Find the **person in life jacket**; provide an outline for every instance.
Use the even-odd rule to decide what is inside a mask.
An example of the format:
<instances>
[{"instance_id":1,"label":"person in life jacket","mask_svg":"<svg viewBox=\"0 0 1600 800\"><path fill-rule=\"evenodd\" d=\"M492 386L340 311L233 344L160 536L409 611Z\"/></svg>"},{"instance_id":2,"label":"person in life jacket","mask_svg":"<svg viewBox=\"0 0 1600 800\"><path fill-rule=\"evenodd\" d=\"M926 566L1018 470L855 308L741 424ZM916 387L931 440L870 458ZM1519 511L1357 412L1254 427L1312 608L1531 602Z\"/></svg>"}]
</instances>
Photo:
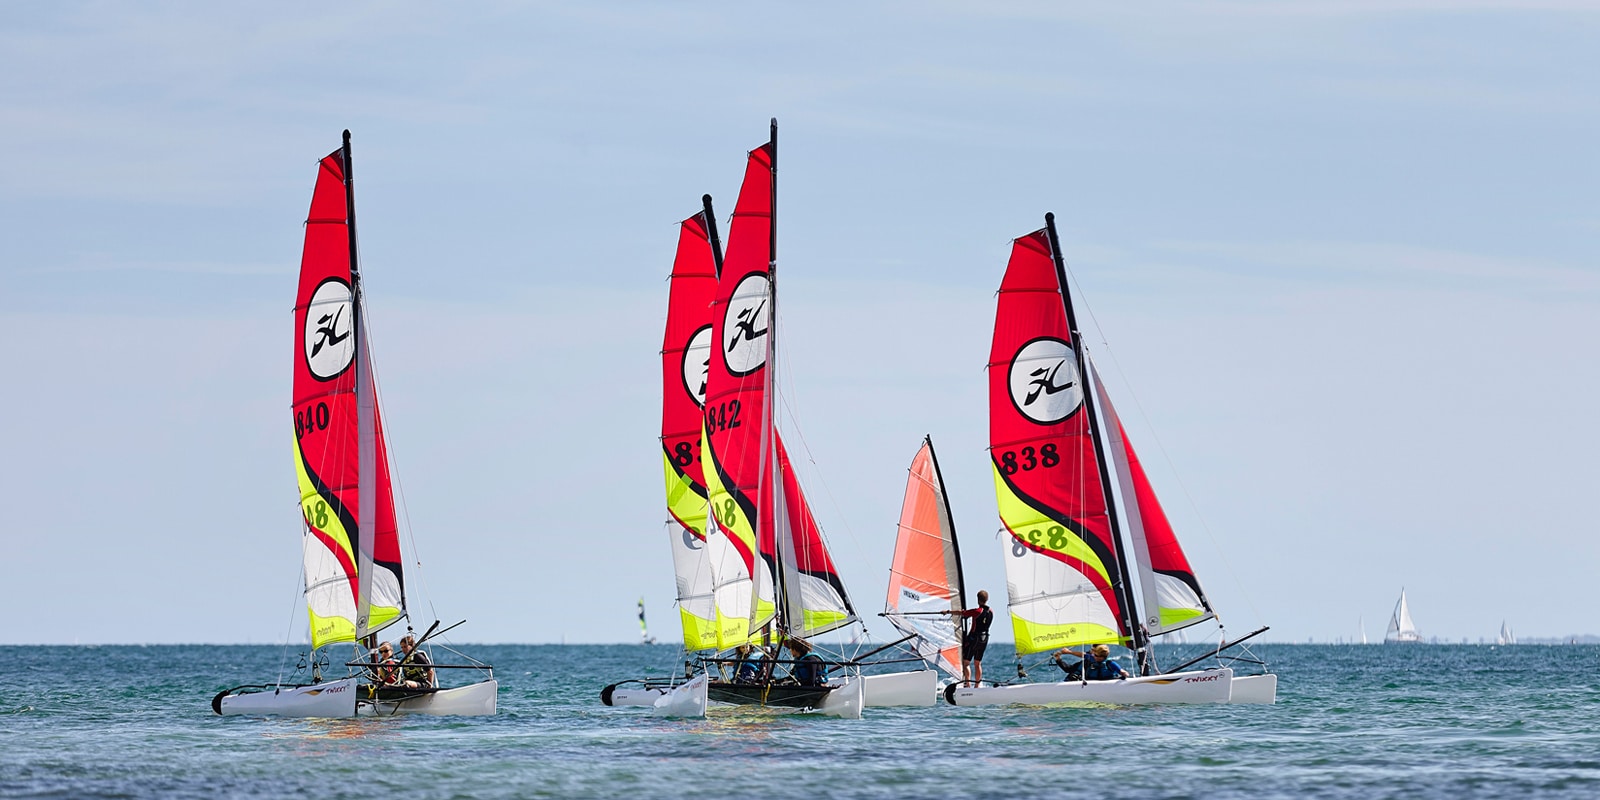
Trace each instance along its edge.
<instances>
[{"instance_id":1,"label":"person in life jacket","mask_svg":"<svg viewBox=\"0 0 1600 800\"><path fill-rule=\"evenodd\" d=\"M796 663L793 665L791 674L798 684L804 686L822 686L827 682L826 666L821 657L813 653L810 644L799 638L790 638L785 643Z\"/></svg>"},{"instance_id":2,"label":"person in life jacket","mask_svg":"<svg viewBox=\"0 0 1600 800\"><path fill-rule=\"evenodd\" d=\"M972 625L962 637L961 648L961 656L964 682L974 685L981 684L983 677L982 661L989 638L989 630L993 620L993 613L987 604L988 594L985 590L979 590L976 595L978 602L977 608L956 611L947 609L939 613L947 615L954 615L972 620Z\"/></svg>"},{"instance_id":3,"label":"person in life jacket","mask_svg":"<svg viewBox=\"0 0 1600 800\"><path fill-rule=\"evenodd\" d=\"M766 651L746 643L736 647L735 654L736 661L734 682L741 684L754 684L762 681L764 675L770 672L769 656Z\"/></svg>"},{"instance_id":4,"label":"person in life jacket","mask_svg":"<svg viewBox=\"0 0 1600 800\"><path fill-rule=\"evenodd\" d=\"M1068 680L1083 680L1094 681L1124 679L1131 676L1117 662L1109 658L1110 650L1106 644L1097 644L1087 653L1082 653L1063 648L1055 653L1054 662L1066 672ZM1062 656L1070 656L1082 660L1078 663L1069 665L1063 661Z\"/></svg>"},{"instance_id":5,"label":"person in life jacket","mask_svg":"<svg viewBox=\"0 0 1600 800\"><path fill-rule=\"evenodd\" d=\"M393 685L397 681L396 663L394 659L391 645L387 642L382 642L370 655L370 659L375 666L368 668L369 676L374 684L381 685Z\"/></svg>"},{"instance_id":6,"label":"person in life jacket","mask_svg":"<svg viewBox=\"0 0 1600 800\"><path fill-rule=\"evenodd\" d=\"M401 681L404 686L410 688L435 688L437 684L437 676L427 652L417 649L415 636L409 633L398 642L405 656L401 660Z\"/></svg>"}]
</instances>

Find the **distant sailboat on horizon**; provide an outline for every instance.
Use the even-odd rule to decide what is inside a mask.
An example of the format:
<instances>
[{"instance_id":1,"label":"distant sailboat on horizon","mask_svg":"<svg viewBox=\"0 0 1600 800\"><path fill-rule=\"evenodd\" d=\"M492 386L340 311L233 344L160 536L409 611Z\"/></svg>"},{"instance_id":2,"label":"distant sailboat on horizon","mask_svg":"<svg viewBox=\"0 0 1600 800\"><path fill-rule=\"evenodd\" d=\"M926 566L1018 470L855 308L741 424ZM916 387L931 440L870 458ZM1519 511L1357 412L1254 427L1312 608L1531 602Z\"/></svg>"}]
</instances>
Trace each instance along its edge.
<instances>
[{"instance_id":1,"label":"distant sailboat on horizon","mask_svg":"<svg viewBox=\"0 0 1600 800\"><path fill-rule=\"evenodd\" d=\"M642 596L638 602L638 617L641 633L641 643L646 645L655 644L656 640L649 632L647 626L644 602Z\"/></svg>"},{"instance_id":2,"label":"distant sailboat on horizon","mask_svg":"<svg viewBox=\"0 0 1600 800\"><path fill-rule=\"evenodd\" d=\"M1418 632L1411 617L1404 588L1403 589L1385 636L1384 643L1422 643L1422 638Z\"/></svg>"},{"instance_id":3,"label":"distant sailboat on horizon","mask_svg":"<svg viewBox=\"0 0 1600 800\"><path fill-rule=\"evenodd\" d=\"M1514 633L1504 619L1497 639L1497 645L1513 645L1517 643Z\"/></svg>"}]
</instances>

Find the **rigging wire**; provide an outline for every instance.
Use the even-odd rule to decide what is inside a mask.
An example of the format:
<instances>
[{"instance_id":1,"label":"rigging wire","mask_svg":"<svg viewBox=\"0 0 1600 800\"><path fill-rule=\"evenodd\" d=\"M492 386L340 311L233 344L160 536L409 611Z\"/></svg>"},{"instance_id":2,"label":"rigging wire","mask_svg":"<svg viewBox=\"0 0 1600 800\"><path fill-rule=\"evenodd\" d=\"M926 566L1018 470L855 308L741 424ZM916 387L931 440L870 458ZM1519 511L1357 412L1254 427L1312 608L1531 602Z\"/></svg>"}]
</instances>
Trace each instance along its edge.
<instances>
[{"instance_id":1,"label":"rigging wire","mask_svg":"<svg viewBox=\"0 0 1600 800\"><path fill-rule=\"evenodd\" d=\"M400 516L404 523L406 539L409 544L416 568L415 573L422 597L433 619L439 619L426 579L411 522L398 466L396 439L390 426L385 425L383 430L385 450L389 464L391 491L400 509ZM383 390L379 380L378 357L373 331L375 327L372 313L363 302L362 316L368 331L367 349L371 365L370 376L375 393L374 406L381 409ZM363 271L361 280L363 285L363 300L369 285L369 277ZM407 617L412 617L408 602Z\"/></svg>"},{"instance_id":2,"label":"rigging wire","mask_svg":"<svg viewBox=\"0 0 1600 800\"><path fill-rule=\"evenodd\" d=\"M843 525L846 535L855 551L854 555L863 562L867 561L864 549L850 524L828 482L822 477L820 469L813 469L810 474L813 485L820 484L836 518ZM775 406L780 405L799 441L807 462L815 468L817 463L803 432L795 407L790 401L790 394L797 394L792 388L788 393L779 394ZM859 626L861 634L859 640L849 643L857 646L857 653L874 643L871 631L857 611L853 626ZM784 385L792 387L794 372L785 352L779 356L779 363L771 365L775 371L781 369L786 377ZM817 528L825 547L829 541L819 521ZM830 557L835 569L842 571L837 559L833 559L830 548ZM773 419L773 429L777 429L778 419ZM780 315L775 321L781 324L783 319ZM800 486L798 474L795 483ZM845 583L841 574L840 582Z\"/></svg>"},{"instance_id":3,"label":"rigging wire","mask_svg":"<svg viewBox=\"0 0 1600 800\"><path fill-rule=\"evenodd\" d=\"M304 574L303 570L296 570L296 590L293 594L289 616L289 623L285 634L283 649L280 660L277 683L282 684L283 674L289 651L290 642L295 626L295 617L302 604L302 597L305 591ZM302 548L304 547L304 537L307 535L302 528ZM297 510L301 507L297 499ZM302 527L304 521L301 516ZM316 655L313 650L312 656Z\"/></svg>"},{"instance_id":4,"label":"rigging wire","mask_svg":"<svg viewBox=\"0 0 1600 800\"><path fill-rule=\"evenodd\" d=\"M1182 478L1181 474L1150 421L1144 407L1121 365L1088 301L1083 285L1072 270L1069 262L1063 256L1063 264L1070 280L1076 288L1075 305L1080 306L1086 311L1108 359L1116 370L1125 391L1131 399L1153 442L1160 452L1185 500L1217 557L1223 564L1230 578L1239 589L1246 603L1258 619L1264 619L1244 583L1240 578L1225 550L1220 546L1214 533ZM1213 609L1213 615L1217 616L1220 628L1220 616Z\"/></svg>"}]
</instances>

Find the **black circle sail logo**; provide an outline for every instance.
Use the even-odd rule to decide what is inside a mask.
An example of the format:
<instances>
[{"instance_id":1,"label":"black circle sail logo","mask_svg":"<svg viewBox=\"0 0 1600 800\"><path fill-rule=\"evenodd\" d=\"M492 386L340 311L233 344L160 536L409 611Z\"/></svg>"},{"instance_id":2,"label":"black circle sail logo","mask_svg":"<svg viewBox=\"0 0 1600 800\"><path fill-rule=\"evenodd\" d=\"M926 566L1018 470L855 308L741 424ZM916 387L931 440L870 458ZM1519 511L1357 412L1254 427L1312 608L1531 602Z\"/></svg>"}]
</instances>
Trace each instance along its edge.
<instances>
[{"instance_id":1,"label":"black circle sail logo","mask_svg":"<svg viewBox=\"0 0 1600 800\"><path fill-rule=\"evenodd\" d=\"M1059 423L1073 414L1083 403L1083 389L1073 348L1064 341L1053 337L1041 337L1025 343L1012 359L1008 375L1010 397L1018 411L1031 421L1044 425Z\"/></svg>"},{"instance_id":2,"label":"black circle sail logo","mask_svg":"<svg viewBox=\"0 0 1600 800\"><path fill-rule=\"evenodd\" d=\"M770 297L768 276L764 273L751 273L739 281L728 303L724 319L723 354L730 372L736 376L744 376L756 371L766 363L768 336L770 328Z\"/></svg>"},{"instance_id":3,"label":"black circle sail logo","mask_svg":"<svg viewBox=\"0 0 1600 800\"><path fill-rule=\"evenodd\" d=\"M331 380L344 372L353 361L356 341L353 335L354 315L350 285L339 277L325 279L314 291L307 308L304 326L304 350L307 367L313 376L322 381Z\"/></svg>"},{"instance_id":4,"label":"black circle sail logo","mask_svg":"<svg viewBox=\"0 0 1600 800\"><path fill-rule=\"evenodd\" d=\"M690 337L683 352L681 370L684 388L697 406L703 407L711 358L712 334L712 326L708 324L695 331Z\"/></svg>"}]
</instances>

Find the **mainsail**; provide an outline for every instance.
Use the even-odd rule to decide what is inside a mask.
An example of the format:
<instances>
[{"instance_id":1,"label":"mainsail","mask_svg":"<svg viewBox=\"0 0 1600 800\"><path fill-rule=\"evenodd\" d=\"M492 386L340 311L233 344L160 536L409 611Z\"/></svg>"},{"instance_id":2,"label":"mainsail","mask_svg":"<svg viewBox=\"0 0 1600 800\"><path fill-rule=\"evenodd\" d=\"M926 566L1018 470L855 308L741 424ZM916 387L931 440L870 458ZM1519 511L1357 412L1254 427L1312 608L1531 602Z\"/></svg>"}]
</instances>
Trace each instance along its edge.
<instances>
[{"instance_id":1,"label":"mainsail","mask_svg":"<svg viewBox=\"0 0 1600 800\"><path fill-rule=\"evenodd\" d=\"M1385 635L1385 643L1417 643L1423 641L1411 618L1404 588L1401 593Z\"/></svg>"},{"instance_id":2,"label":"mainsail","mask_svg":"<svg viewBox=\"0 0 1600 800\"><path fill-rule=\"evenodd\" d=\"M349 182L349 142L347 133L344 147L321 160L308 219L296 305L293 407L296 470L306 529L303 556L312 646L357 640L394 622L405 612L400 552L386 449L376 400L358 265L352 191Z\"/></svg>"},{"instance_id":3,"label":"mainsail","mask_svg":"<svg viewBox=\"0 0 1600 800\"><path fill-rule=\"evenodd\" d=\"M816 634L848 624L856 619L775 428L773 373L774 323L776 125L771 140L749 153L745 176L735 207L712 313L712 347L704 400L702 464L710 511L709 526L717 612L719 647L727 647L758 637L777 618L780 630L766 633ZM743 575L724 576L730 568L742 567Z\"/></svg>"},{"instance_id":4,"label":"mainsail","mask_svg":"<svg viewBox=\"0 0 1600 800\"><path fill-rule=\"evenodd\" d=\"M668 510L674 520L669 526L685 650L694 651L718 647L717 616L713 600L713 581L706 545L707 501L701 461L702 407L705 395L712 336L710 305L717 286L715 258L708 234L710 217L704 210L683 221L670 281L668 313L662 351L663 395L661 440Z\"/></svg>"},{"instance_id":5,"label":"mainsail","mask_svg":"<svg viewBox=\"0 0 1600 800\"><path fill-rule=\"evenodd\" d=\"M1516 644L1516 637L1509 626L1507 621L1503 620L1502 625L1497 640L1497 644L1502 645L1509 645Z\"/></svg>"},{"instance_id":6,"label":"mainsail","mask_svg":"<svg viewBox=\"0 0 1600 800\"><path fill-rule=\"evenodd\" d=\"M1109 498L1111 494L1084 383L1078 337L1070 319L1070 304L1053 257L1047 228L1017 239L1000 288L989 367L991 460L1001 521L1004 526L1009 605L1019 655L1082 643L1142 643L1142 634L1132 622L1134 610L1126 562Z\"/></svg>"},{"instance_id":7,"label":"mainsail","mask_svg":"<svg viewBox=\"0 0 1600 800\"><path fill-rule=\"evenodd\" d=\"M965 608L962 569L954 526L930 437L925 439L910 466L891 569L885 611L886 618L898 629L911 637L918 655L954 676L961 677L960 652L960 630L951 618L937 614L941 611L959 611Z\"/></svg>"}]
</instances>

